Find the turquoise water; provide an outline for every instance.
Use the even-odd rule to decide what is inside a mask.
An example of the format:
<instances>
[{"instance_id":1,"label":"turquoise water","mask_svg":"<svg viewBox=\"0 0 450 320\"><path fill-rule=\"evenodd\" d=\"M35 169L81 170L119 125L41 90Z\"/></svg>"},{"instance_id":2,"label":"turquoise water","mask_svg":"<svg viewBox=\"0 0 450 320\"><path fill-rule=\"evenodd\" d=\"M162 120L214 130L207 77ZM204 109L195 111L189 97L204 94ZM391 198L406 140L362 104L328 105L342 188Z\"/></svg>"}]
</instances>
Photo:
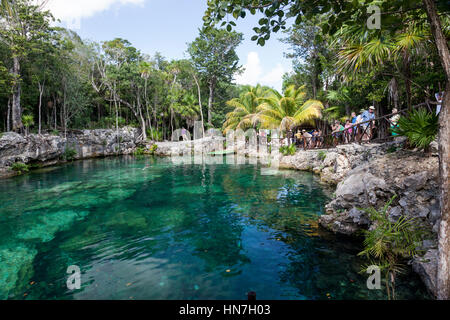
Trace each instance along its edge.
<instances>
[{"instance_id":1,"label":"turquoise water","mask_svg":"<svg viewBox=\"0 0 450 320\"><path fill-rule=\"evenodd\" d=\"M313 174L282 170L274 175L261 175L261 165L174 165L170 159L121 157L77 162L63 166L41 169L28 175L0 181L0 299L246 299L246 292L255 291L258 299L385 299L384 291L369 291L366 287L366 275L359 274L361 263L355 256L360 249L356 244L334 236L318 228L317 221L332 191L321 185ZM399 280L398 294L401 299L417 299L425 296L423 287L414 275L408 274ZM67 268L75 264L81 268L81 290L67 290Z\"/></svg>"}]
</instances>

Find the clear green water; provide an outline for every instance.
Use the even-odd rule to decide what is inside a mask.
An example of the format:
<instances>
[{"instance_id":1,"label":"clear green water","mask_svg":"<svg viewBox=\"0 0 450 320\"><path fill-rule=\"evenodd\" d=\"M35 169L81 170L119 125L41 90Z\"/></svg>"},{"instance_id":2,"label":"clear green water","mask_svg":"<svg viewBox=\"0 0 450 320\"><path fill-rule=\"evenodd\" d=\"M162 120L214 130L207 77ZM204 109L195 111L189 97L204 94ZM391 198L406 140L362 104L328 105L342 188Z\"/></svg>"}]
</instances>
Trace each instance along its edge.
<instances>
[{"instance_id":1,"label":"clear green water","mask_svg":"<svg viewBox=\"0 0 450 320\"><path fill-rule=\"evenodd\" d=\"M168 159L122 157L78 162L60 167L43 169L28 175L0 181L0 299L245 299L247 291L255 291L259 299L384 299L384 291L367 291L365 275L358 274L361 262L354 256L360 248L355 244L320 230L316 222L331 194L311 174L289 171L270 176L260 175L260 165L175 165ZM409 274L400 279L399 299L425 298L424 289L415 275ZM78 265L83 273L81 290L68 291L66 270L69 265Z\"/></svg>"}]
</instances>

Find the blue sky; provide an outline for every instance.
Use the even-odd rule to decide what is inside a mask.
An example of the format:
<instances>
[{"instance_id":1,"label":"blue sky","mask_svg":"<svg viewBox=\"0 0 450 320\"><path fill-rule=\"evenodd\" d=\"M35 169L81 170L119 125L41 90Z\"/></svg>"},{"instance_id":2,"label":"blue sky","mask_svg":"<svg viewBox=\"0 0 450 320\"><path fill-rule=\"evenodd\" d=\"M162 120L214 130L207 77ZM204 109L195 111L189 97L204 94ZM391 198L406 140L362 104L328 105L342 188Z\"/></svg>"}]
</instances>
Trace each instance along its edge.
<instances>
[{"instance_id":1,"label":"blue sky","mask_svg":"<svg viewBox=\"0 0 450 320\"><path fill-rule=\"evenodd\" d=\"M143 52L152 55L156 52L160 52L169 59L177 59L185 57L187 43L193 41L198 34L198 29L202 24L202 17L206 7L206 0L79 0L75 1L59 0L50 0L48 7L56 17L62 20L63 24L75 30L83 38L99 41L111 40L116 37L126 38L137 48ZM284 58L283 53L290 48L276 39L284 36L280 33L274 36L268 41L264 47L257 46L250 38L254 35L252 28L257 25L258 17L249 16L245 19L237 21L237 26L236 30L244 34L244 41L238 49L241 64L246 67L246 72L235 80L240 84L254 84L259 83L271 86L279 90L281 89L283 73L290 71L292 64L290 60Z\"/></svg>"}]
</instances>

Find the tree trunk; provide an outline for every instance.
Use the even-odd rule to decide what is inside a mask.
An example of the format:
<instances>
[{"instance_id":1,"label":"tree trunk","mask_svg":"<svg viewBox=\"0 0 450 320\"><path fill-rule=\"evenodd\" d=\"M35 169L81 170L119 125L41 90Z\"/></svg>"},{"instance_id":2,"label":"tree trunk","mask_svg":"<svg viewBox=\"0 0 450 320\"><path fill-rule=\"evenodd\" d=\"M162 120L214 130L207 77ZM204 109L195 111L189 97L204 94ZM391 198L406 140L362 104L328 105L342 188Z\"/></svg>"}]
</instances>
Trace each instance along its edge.
<instances>
[{"instance_id":1,"label":"tree trunk","mask_svg":"<svg viewBox=\"0 0 450 320\"><path fill-rule=\"evenodd\" d=\"M41 132L41 126L42 128L41 121L41 116L42 102L42 98L45 85L46 84L42 84L42 86L39 82L39 97L38 114L38 133L40 136Z\"/></svg>"},{"instance_id":2,"label":"tree trunk","mask_svg":"<svg viewBox=\"0 0 450 320\"><path fill-rule=\"evenodd\" d=\"M209 90L208 109L208 123L211 127L212 125L212 109L214 98L215 89L216 85L216 79L214 78L210 80L209 86Z\"/></svg>"},{"instance_id":3,"label":"tree trunk","mask_svg":"<svg viewBox=\"0 0 450 320\"><path fill-rule=\"evenodd\" d=\"M12 112L12 131L17 132L23 132L23 126L21 117L22 117L21 103L20 98L21 100L21 94L20 71L20 62L18 57L14 56L13 59L13 75L14 79L13 86Z\"/></svg>"},{"instance_id":4,"label":"tree trunk","mask_svg":"<svg viewBox=\"0 0 450 320\"><path fill-rule=\"evenodd\" d=\"M10 122L11 106L11 100L9 97L8 101L7 108L6 130L8 133L11 129Z\"/></svg>"},{"instance_id":5,"label":"tree trunk","mask_svg":"<svg viewBox=\"0 0 450 320\"><path fill-rule=\"evenodd\" d=\"M407 99L407 104L408 110L411 110L412 106L411 99L411 68L410 57L408 53L409 52L405 52L403 56L404 61L403 70L405 81L405 87Z\"/></svg>"},{"instance_id":6,"label":"tree trunk","mask_svg":"<svg viewBox=\"0 0 450 320\"><path fill-rule=\"evenodd\" d=\"M435 4L433 0L423 0L426 10L431 29L445 74L447 79L446 91L441 108L440 117L439 146L439 167L441 183L440 184L440 200L441 220L439 234L439 258L437 280L437 299L446 300L450 299L450 211L450 201L448 192L450 188L449 174L450 160L450 114L449 110L450 104L450 53L446 39L444 35Z\"/></svg>"},{"instance_id":7,"label":"tree trunk","mask_svg":"<svg viewBox=\"0 0 450 320\"><path fill-rule=\"evenodd\" d=\"M197 87L198 95L199 106L201 118L202 128L202 137L206 136L205 135L204 126L204 119L202 107L201 92L201 90L199 82L194 73L193 76L193 77Z\"/></svg>"}]
</instances>

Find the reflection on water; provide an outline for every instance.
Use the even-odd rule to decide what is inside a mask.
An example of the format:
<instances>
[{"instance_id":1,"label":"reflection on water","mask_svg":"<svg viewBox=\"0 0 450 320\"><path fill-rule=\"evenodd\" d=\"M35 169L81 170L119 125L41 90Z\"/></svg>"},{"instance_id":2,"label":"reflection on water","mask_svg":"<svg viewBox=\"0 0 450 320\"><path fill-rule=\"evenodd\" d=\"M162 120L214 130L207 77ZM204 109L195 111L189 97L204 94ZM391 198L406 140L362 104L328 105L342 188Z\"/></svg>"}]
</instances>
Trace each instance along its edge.
<instances>
[{"instance_id":1,"label":"reflection on water","mask_svg":"<svg viewBox=\"0 0 450 320\"><path fill-rule=\"evenodd\" d=\"M0 299L245 299L247 291L255 291L260 299L385 299L384 291L367 291L365 275L359 274L361 262L354 256L360 248L346 239L340 239L319 229L316 221L331 193L310 174L284 170L274 175L260 175L260 165L239 165L215 164L209 165L181 164L175 165L168 159L122 157L117 158L83 161L0 182ZM399 298L421 298L425 296L423 287L415 276L409 274L400 279ZM82 285L80 290L71 291L66 288L67 268L71 265L80 265Z\"/></svg>"}]
</instances>

